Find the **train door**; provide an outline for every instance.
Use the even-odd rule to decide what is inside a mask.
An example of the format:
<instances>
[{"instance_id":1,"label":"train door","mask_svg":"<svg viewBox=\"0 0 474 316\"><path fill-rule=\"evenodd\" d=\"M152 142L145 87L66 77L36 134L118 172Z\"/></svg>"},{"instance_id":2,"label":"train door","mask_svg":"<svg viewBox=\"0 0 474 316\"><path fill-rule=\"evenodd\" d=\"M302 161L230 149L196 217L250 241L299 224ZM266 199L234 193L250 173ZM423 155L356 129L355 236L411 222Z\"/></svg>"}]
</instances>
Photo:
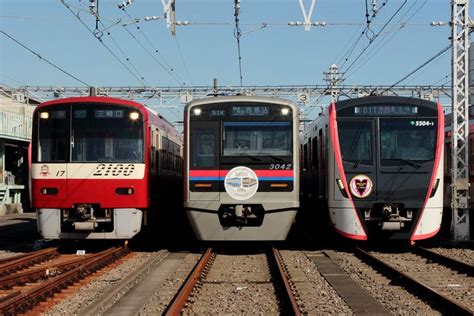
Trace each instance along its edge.
<instances>
[{"instance_id":1,"label":"train door","mask_svg":"<svg viewBox=\"0 0 474 316\"><path fill-rule=\"evenodd\" d=\"M70 128L69 107L63 106L50 107L38 111L34 125L35 130L33 134L36 139L33 142L32 150L33 162L32 166L33 192L33 196L36 201L64 201L67 196L68 163L70 158L70 136L69 132ZM40 193L40 188L46 188L44 193Z\"/></svg>"},{"instance_id":2,"label":"train door","mask_svg":"<svg viewBox=\"0 0 474 316\"><path fill-rule=\"evenodd\" d=\"M376 187L377 177L376 155L375 148L376 141L375 128L375 119L351 120L347 120L341 119L338 123L339 131L339 135L342 157L347 181L354 198L367 201L376 199L376 190L371 189Z\"/></svg>"},{"instance_id":3,"label":"train door","mask_svg":"<svg viewBox=\"0 0 474 316\"><path fill-rule=\"evenodd\" d=\"M189 184L190 200L219 200L220 184L220 162L219 121L193 121L191 124L189 137L190 143L189 176Z\"/></svg>"}]
</instances>

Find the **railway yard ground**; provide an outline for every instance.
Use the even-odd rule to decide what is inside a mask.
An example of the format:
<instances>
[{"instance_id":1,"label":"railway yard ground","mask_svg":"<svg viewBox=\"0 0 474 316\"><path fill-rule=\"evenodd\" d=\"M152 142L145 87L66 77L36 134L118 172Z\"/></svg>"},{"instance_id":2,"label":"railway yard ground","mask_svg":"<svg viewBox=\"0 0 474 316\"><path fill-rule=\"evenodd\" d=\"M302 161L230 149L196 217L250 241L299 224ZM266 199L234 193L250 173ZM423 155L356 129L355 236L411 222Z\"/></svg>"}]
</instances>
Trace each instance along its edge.
<instances>
[{"instance_id":1,"label":"railway yard ground","mask_svg":"<svg viewBox=\"0 0 474 316\"><path fill-rule=\"evenodd\" d=\"M455 243L435 239L410 245L382 246L342 242L306 243L302 246L296 242L269 244L262 243L254 244L203 244L193 241L188 244L182 240L174 245L162 243L145 242L148 237L140 236L124 247L124 243L73 243L42 241L36 230L35 215L31 212L0 217L0 314L34 313L48 315L103 315L203 314L400 314L405 315L424 314L435 315L439 314L472 315L474 311L474 243Z\"/></svg>"}]
</instances>

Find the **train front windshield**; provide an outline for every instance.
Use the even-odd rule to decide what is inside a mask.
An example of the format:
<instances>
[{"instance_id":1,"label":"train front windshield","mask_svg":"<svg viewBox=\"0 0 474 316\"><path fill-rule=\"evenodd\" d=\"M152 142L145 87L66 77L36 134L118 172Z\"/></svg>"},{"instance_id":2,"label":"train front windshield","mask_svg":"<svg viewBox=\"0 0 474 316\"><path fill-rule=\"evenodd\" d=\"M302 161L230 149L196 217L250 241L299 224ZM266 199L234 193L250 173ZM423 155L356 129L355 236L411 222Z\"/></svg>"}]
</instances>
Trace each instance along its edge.
<instances>
[{"instance_id":1,"label":"train front windshield","mask_svg":"<svg viewBox=\"0 0 474 316\"><path fill-rule=\"evenodd\" d=\"M381 165L398 165L401 160L408 160L416 163L420 163L434 160L436 143L436 133L437 127L433 119L424 119L420 120L419 119L380 119L380 153Z\"/></svg>"},{"instance_id":2,"label":"train front windshield","mask_svg":"<svg viewBox=\"0 0 474 316\"><path fill-rule=\"evenodd\" d=\"M223 135L223 156L229 156L247 155L258 156L291 156L291 122L264 122L224 122L223 127L224 128Z\"/></svg>"},{"instance_id":3,"label":"train front windshield","mask_svg":"<svg viewBox=\"0 0 474 316\"><path fill-rule=\"evenodd\" d=\"M383 112L375 107L369 109L377 109L374 113L370 112L365 115L358 115L357 111L351 113L352 108L344 109L341 116L338 120L338 132L342 157L344 162L352 163L356 166L363 165L373 166L376 164L382 166L399 166L401 163L415 167L422 163L434 161L436 149L437 131L437 117L427 116L417 116L409 115L415 113L398 111L394 117L390 117L390 113ZM382 117L373 117L378 115Z\"/></svg>"},{"instance_id":4,"label":"train front windshield","mask_svg":"<svg viewBox=\"0 0 474 316\"><path fill-rule=\"evenodd\" d=\"M124 107L99 104L95 105L88 104L73 106L56 106L40 110L37 117L37 145L34 149L34 162L133 162L138 163L144 160L143 150L144 146L143 115L135 109Z\"/></svg>"}]
</instances>

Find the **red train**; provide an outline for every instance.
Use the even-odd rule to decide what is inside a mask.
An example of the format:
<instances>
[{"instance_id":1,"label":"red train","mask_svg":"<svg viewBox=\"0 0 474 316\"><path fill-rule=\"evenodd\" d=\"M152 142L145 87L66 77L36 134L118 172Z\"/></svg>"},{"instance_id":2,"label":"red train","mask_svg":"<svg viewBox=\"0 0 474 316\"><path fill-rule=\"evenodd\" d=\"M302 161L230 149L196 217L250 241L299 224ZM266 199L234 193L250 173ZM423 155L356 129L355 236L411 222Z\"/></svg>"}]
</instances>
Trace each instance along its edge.
<instances>
[{"instance_id":1,"label":"red train","mask_svg":"<svg viewBox=\"0 0 474 316\"><path fill-rule=\"evenodd\" d=\"M42 103L34 112L33 121L32 150L32 204L37 212L38 231L46 239L129 239L138 233L155 211L154 206L159 199L168 195L179 187L179 181L182 171L182 137L169 122L148 108L136 102L106 97L74 97Z\"/></svg>"}]
</instances>

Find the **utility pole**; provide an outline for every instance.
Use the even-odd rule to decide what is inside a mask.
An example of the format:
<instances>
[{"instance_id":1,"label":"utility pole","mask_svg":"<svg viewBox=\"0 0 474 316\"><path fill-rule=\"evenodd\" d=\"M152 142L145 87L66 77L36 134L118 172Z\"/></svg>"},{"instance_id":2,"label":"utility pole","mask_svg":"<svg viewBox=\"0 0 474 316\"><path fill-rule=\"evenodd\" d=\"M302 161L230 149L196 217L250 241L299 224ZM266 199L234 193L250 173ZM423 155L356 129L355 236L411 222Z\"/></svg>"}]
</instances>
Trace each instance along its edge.
<instances>
[{"instance_id":1,"label":"utility pole","mask_svg":"<svg viewBox=\"0 0 474 316\"><path fill-rule=\"evenodd\" d=\"M452 29L452 125L452 158L451 183L452 231L454 240L469 240L470 236L469 227L469 165L468 161L469 107L468 95L469 91L469 68L468 61L470 21L468 11L469 0L452 0L452 19L451 23Z\"/></svg>"},{"instance_id":2,"label":"utility pole","mask_svg":"<svg viewBox=\"0 0 474 316\"><path fill-rule=\"evenodd\" d=\"M339 72L339 68L336 64L332 64L329 69L329 72L323 72L324 78L330 88L331 96L331 101L335 103L338 99L339 91L337 87L339 83L345 80L346 79L342 78L343 74Z\"/></svg>"}]
</instances>

